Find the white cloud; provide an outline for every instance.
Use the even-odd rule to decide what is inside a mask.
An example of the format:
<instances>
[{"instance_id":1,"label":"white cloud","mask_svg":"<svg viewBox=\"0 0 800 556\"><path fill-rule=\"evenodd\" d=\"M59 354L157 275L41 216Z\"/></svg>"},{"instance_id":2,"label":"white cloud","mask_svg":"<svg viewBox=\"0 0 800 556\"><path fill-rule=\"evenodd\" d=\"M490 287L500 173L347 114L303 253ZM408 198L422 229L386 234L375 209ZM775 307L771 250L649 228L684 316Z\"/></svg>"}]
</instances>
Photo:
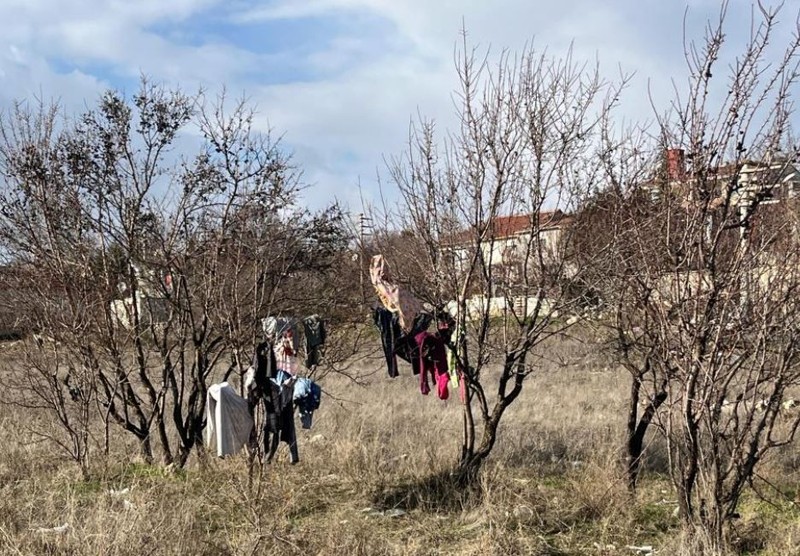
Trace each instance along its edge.
<instances>
[{"instance_id":1,"label":"white cloud","mask_svg":"<svg viewBox=\"0 0 800 556\"><path fill-rule=\"evenodd\" d=\"M470 39L485 45L506 46L519 49L532 39L532 32L539 28L542 36L536 37L535 45L547 45L555 55L563 53L583 25L586 40L576 39L576 56L592 59L602 50L617 49L611 54L619 56L611 65L621 62L634 70L649 61L636 50L614 45L606 30L621 17L600 13L587 2L583 17L567 16L571 9L552 16L524 2L506 2L507 9L485 7L486 3L476 2L471 6L444 2L431 6L422 1L386 2L379 0L328 0L300 6L294 4L279 5L250 16L275 18L319 15L337 10L369 9L390 20L410 47L405 51L398 51L327 80L310 83L278 85L259 89L255 97L271 124L287 131L287 140L298 148L299 159L311 161L314 169L306 177L317 181L317 191L351 192L360 177L368 192L374 190L376 169L383 170L382 156L396 154L402 149L410 120L418 111L439 121L440 127L453 126L454 120L451 93L457 84L453 67L453 54L462 21L459 10L470 9L466 22ZM354 153L353 161L346 167L336 167L336 160ZM616 41L625 40L624 33L617 33ZM598 43L598 37L609 44ZM566 2L577 6L580 2Z\"/></svg>"},{"instance_id":2,"label":"white cloud","mask_svg":"<svg viewBox=\"0 0 800 556\"><path fill-rule=\"evenodd\" d=\"M450 94L456 84L452 55L463 19L471 44L518 51L533 40L534 46L561 56L572 43L577 59L600 60L603 72L614 78L619 67L638 74L624 101L626 114L639 118L650 114L647 83L657 97L671 94L669 78L684 73L681 44L685 2L563 0L559 2L520 0L440 0L284 0L227 4L219 0L64 1L48 0L6 0L0 4L0 106L13 97L38 95L62 97L67 105L79 107L108 84L137 77L140 72L189 90L200 84L213 90L224 84L233 92L245 91L259 105L261 126L272 125L297 152L296 161L305 168L306 179L317 187L306 199L317 206L335 194L354 201L352 190L360 178L367 192L374 192L376 168L382 168L382 157L401 151L410 119L419 111L438 120L443 128L454 121ZM217 33L196 46L176 41L175 34L162 30L179 29L182 23L198 16L211 31L216 23L237 24L243 31L307 20L323 21L333 28L332 35L309 51L252 52L232 37ZM706 19L717 15L717 0L691 0L687 24L693 36L700 32ZM736 43L748 31L749 7L738 2L731 6L732 35ZM381 24L379 36L357 25L335 28L365 15ZM290 80L296 72L302 79Z\"/></svg>"},{"instance_id":3,"label":"white cloud","mask_svg":"<svg viewBox=\"0 0 800 556\"><path fill-rule=\"evenodd\" d=\"M167 2L148 0L133 2L113 0L90 2L75 0L58 1L54 0L22 1L6 0L0 4L0 52L10 52L7 56L0 55L0 74L3 80L0 102L7 104L11 99L41 94L46 98L60 98L71 109L80 109L86 101L91 101L115 75L135 75L151 66L169 69L170 51L181 52L146 30L147 25L184 18L209 4L208 0L179 0ZM220 61L185 51L182 60L187 68L224 67ZM186 73L165 71L165 77L180 78ZM89 74L79 68L84 66L103 68Z\"/></svg>"}]
</instances>

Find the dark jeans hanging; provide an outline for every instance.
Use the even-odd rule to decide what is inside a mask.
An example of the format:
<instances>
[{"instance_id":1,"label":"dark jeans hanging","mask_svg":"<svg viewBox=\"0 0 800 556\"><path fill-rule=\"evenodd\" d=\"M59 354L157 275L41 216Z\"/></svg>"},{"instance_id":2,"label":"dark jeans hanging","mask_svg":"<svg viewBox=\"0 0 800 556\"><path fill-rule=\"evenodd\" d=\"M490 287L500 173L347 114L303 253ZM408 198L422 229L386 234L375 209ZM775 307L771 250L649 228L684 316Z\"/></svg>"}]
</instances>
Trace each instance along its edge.
<instances>
[{"instance_id":1,"label":"dark jeans hanging","mask_svg":"<svg viewBox=\"0 0 800 556\"><path fill-rule=\"evenodd\" d=\"M396 315L390 311L384 308L376 308L373 313L373 319L376 326L380 332L382 346L387 366L388 375L393 378L398 376L398 372L397 361L395 353L396 343L401 335L400 326Z\"/></svg>"}]
</instances>

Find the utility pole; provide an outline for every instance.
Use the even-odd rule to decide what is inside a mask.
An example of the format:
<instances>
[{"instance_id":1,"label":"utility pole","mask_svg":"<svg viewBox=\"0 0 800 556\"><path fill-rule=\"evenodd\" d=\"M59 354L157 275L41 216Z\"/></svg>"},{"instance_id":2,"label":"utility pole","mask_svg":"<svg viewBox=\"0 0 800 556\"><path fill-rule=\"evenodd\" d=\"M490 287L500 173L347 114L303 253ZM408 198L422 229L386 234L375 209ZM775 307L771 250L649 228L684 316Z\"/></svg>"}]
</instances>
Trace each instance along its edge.
<instances>
[{"instance_id":1,"label":"utility pole","mask_svg":"<svg viewBox=\"0 0 800 556\"><path fill-rule=\"evenodd\" d=\"M360 287L362 299L362 303L366 303L366 293L364 279L365 238L370 235L372 227L372 223L371 219L361 212L358 216L359 218L359 269Z\"/></svg>"}]
</instances>

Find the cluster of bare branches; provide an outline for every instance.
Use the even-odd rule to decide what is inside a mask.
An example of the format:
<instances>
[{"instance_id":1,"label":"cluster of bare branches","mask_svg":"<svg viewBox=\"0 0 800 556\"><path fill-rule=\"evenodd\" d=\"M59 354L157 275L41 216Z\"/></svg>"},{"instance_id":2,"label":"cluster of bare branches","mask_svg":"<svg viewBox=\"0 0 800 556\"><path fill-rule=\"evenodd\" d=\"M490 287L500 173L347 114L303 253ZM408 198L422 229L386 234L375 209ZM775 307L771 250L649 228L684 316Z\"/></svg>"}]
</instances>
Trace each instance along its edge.
<instances>
[{"instance_id":1,"label":"cluster of bare branches","mask_svg":"<svg viewBox=\"0 0 800 556\"><path fill-rule=\"evenodd\" d=\"M560 317L578 312L584 297L573 294L578 285L584 290L582 269L570 264L571 234L566 232L549 241L545 231L582 205L601 177L602 166L596 152L602 130L626 80L615 83L603 81L597 67L578 63L570 54L561 60L529 49L516 56L504 52L495 66L464 42L455 62L461 86L455 95L460 128L444 138L436 136L434 122L424 120L412 126L406 153L390 162L389 173L403 200L398 211L373 216L387 225L378 242L406 282L427 301L438 308L446 308L457 318L452 347L467 386L468 400L464 407L464 437L459 468L464 478L474 478L496 442L498 426L507 407L519 396L525 379L535 370L534 354L547 339L564 331L571 323ZM512 214L523 223L511 242L501 222ZM500 361L503 370L497 379L484 375L487 364Z\"/></svg>"},{"instance_id":2,"label":"cluster of bare branches","mask_svg":"<svg viewBox=\"0 0 800 556\"><path fill-rule=\"evenodd\" d=\"M517 398L547 340L590 314L632 377L625 464L629 488L635 489L648 431L653 429L665 438L682 517L688 530L702 532L712 549L724 546L724 532L742 493L769 451L793 441L800 419L782 414L781 407L800 379L798 332L800 277L796 195L798 146L791 137L792 89L797 85L799 34L797 28L777 59L770 48L779 32L779 8L754 7L750 39L725 73L719 66L725 42L727 3L723 2L720 14L700 43L687 42L688 92L676 82L674 100L648 125L623 129L614 122L614 109L627 77L614 84L603 80L595 67L526 50L515 56L503 52L495 67L464 44L455 62L461 85L455 95L459 128L442 138L431 120L412 125L406 153L390 161L389 172L402 200L400 210L374 216L385 225L379 243L406 283L434 306L449 308L457 318L457 334L452 346L468 386L460 469L466 477L474 476L496 442L498 425L507 407ZM502 369L490 382L483 370L492 361ZM524 229L507 230L510 216L525 221Z\"/></svg>"},{"instance_id":3,"label":"cluster of bare branches","mask_svg":"<svg viewBox=\"0 0 800 556\"><path fill-rule=\"evenodd\" d=\"M86 469L91 445L108 451L110 428L132 434L138 440L143 458L184 465L194 448L202 445L207 388L211 381L247 369L262 318L271 314L305 315L316 313L334 319L346 317L349 299L330 295L337 283L332 271L349 259L345 214L335 205L314 215L296 205L301 177L278 142L254 129L254 113L246 103L169 91L145 81L130 101L112 90L80 118L70 119L57 107L18 105L0 121L0 166L3 176L0 204L0 248L4 257L3 289L14 292L21 325L39 339L23 343L28 367L4 376L9 403L45 409L62 424L54 430L33 426L33 431L55 440ZM176 153L182 133L190 127L202 136L202 149L191 159ZM104 423L105 439L94 439L90 421Z\"/></svg>"},{"instance_id":4,"label":"cluster of bare branches","mask_svg":"<svg viewBox=\"0 0 800 556\"><path fill-rule=\"evenodd\" d=\"M682 95L680 86L670 108L657 116L657 137L634 133L616 143L607 137L608 185L583 208L576 231L581 237L579 253L605 251L610 257L594 270L607 313L606 328L619 360L632 374L628 424L627 467L629 487L635 489L647 430L653 424L666 441L672 478L678 494L680 513L688 529L703 534L708 551L724 546L726 526L735 515L739 499L770 450L793 441L800 419L781 410L800 380L798 323L800 263L798 259L796 177L799 147L791 138L792 88L797 86L800 38L797 28L777 60L768 51L778 32L778 10L759 6L754 13L750 40L724 74L719 62L725 39L727 2L723 4L719 20L709 26L703 42L687 44L688 92ZM661 164L654 164L653 153L663 157Z\"/></svg>"},{"instance_id":5,"label":"cluster of bare branches","mask_svg":"<svg viewBox=\"0 0 800 556\"><path fill-rule=\"evenodd\" d=\"M243 103L212 102L145 83L131 102L112 91L79 120L67 120L58 108L19 106L0 121L0 255L5 260L0 285L17 291L25 327L40 335L26 346L27 371L7 379L14 403L46 411L59 426L39 430L85 468L91 445L107 446L111 424L135 436L147 461L154 458L154 440L163 460L183 465L201 437L207 385L218 368L226 376L245 367L257 336L259 318L269 314L321 312L344 323L359 321L364 292L352 287L352 278L373 251L384 254L403 283L437 311L447 310L456 318L449 346L466 387L459 479L473 482L497 441L500 422L555 337L591 317L632 379L628 410L625 471L629 489L635 490L649 432L664 438L681 516L689 532L704 537L708 551L720 549L740 498L770 451L794 441L800 419L781 410L800 381L800 189L796 189L800 147L791 134L793 91L800 74L800 27L777 58L771 53L782 10L755 5L749 41L723 73L727 1L719 14L702 41L685 45L689 78L651 125L623 130L614 119L628 76L607 82L597 66L527 48L518 54L502 52L495 63L464 41L457 51L456 129L443 135L425 118L412 124L405 153L389 161L387 172L401 202L370 215L374 229L355 257L345 215L336 205L314 215L297 207L299 173L276 141L253 130L253 112ZM332 350L331 371L359 349L362 329L352 325ZM201 134L204 148L191 160L172 156L182 131L191 125ZM100 415L106 438L95 439L89 423Z\"/></svg>"}]
</instances>

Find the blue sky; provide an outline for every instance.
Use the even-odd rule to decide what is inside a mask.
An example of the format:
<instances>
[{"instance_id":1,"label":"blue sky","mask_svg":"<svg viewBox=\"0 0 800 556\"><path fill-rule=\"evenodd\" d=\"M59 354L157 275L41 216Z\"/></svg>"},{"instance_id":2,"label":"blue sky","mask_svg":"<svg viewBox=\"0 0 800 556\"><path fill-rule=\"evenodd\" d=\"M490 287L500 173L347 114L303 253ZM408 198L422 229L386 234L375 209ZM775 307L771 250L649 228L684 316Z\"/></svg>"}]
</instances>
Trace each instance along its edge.
<instances>
[{"instance_id":1,"label":"blue sky","mask_svg":"<svg viewBox=\"0 0 800 556\"><path fill-rule=\"evenodd\" d=\"M245 93L259 109L259 126L282 134L311 188L305 202L317 207L337 197L358 211L358 182L368 199L376 195L377 174L383 171L383 158L401 151L411 117L418 111L439 121L442 127L452 124L453 50L463 20L474 44L517 50L529 42L558 56L573 44L577 57L600 61L602 70L612 77L621 69L637 75L623 98L623 110L629 118L649 117L648 86L656 96L668 94L672 78L685 79L682 38L685 19L690 35L699 37L705 22L719 13L718 0L492 0L262 0L0 0L0 110L16 99L38 96L60 99L69 110L80 110L108 86L133 91L140 75L188 90L203 86L214 92L224 86L234 94ZM743 42L749 33L750 2L733 0L729 16L729 35L733 44ZM787 0L784 18L791 25L799 0Z\"/></svg>"}]
</instances>

